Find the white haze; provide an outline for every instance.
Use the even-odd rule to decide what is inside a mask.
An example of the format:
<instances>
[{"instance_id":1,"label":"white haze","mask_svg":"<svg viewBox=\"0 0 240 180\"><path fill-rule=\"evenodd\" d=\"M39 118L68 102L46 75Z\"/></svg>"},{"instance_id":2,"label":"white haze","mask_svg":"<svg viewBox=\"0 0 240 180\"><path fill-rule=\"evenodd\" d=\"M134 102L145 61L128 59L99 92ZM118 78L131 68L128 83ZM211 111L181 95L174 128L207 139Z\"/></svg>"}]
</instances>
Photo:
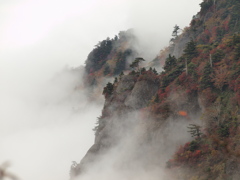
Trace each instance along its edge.
<instances>
[{"instance_id":1,"label":"white haze","mask_svg":"<svg viewBox=\"0 0 240 180\"><path fill-rule=\"evenodd\" d=\"M97 118L101 114L102 105L89 102L80 91L72 91L80 83L81 75L76 73L72 74L67 71L61 71L67 65L76 67L83 64L88 54L97 42L109 36L112 37L120 31L130 28L135 28L140 39L142 49L149 50L146 57L154 57L162 47L167 45L174 25L178 24L182 28L188 25L193 15L198 12L200 0L174 0L170 1L156 0L123 0L119 1L103 0L90 0L86 1L80 0L1 0L0 6L0 87L0 163L10 161L13 165L8 169L24 180L64 180L68 179L69 168L73 160L79 161L93 142L93 134L92 129Z\"/></svg>"},{"instance_id":2,"label":"white haze","mask_svg":"<svg viewBox=\"0 0 240 180\"><path fill-rule=\"evenodd\" d=\"M111 137L117 137L117 144L103 153L96 157L96 160L88 165L86 171L74 180L92 180L96 179L103 180L148 180L175 180L166 168L166 162L173 157L172 156L178 147L183 144L192 139L188 131L189 120L183 118L175 119L169 119L165 122L161 122L161 128L155 129L156 122L150 119L141 119L138 111L122 119L112 118L109 124L113 130L108 135ZM109 127L105 127L107 130Z\"/></svg>"}]
</instances>

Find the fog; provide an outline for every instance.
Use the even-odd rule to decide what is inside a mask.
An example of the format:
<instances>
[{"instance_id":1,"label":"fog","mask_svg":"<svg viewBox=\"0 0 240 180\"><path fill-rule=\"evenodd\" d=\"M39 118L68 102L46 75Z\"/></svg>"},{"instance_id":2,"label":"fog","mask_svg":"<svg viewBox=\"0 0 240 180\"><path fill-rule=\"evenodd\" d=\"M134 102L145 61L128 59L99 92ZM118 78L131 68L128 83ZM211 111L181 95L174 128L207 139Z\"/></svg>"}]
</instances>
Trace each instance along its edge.
<instances>
[{"instance_id":1,"label":"fog","mask_svg":"<svg viewBox=\"0 0 240 180\"><path fill-rule=\"evenodd\" d=\"M67 180L71 161L79 161L93 142L94 136L92 129L97 118L101 112L103 102L88 102L83 89L74 90L77 85L81 87L81 71L70 71L71 67L76 68L83 64L88 54L97 43L107 37L112 37L120 31L133 28L137 31L137 35L140 40L140 46L147 51L146 58L154 57L160 49L168 44L174 25L178 24L181 28L188 25L193 15L199 11L200 0L196 1L188 0L159 1L133 0L128 1L92 0L85 1L81 0L9 0L0 2L0 83L0 159L0 164L6 161L12 162L8 172L14 173L23 180Z\"/></svg>"},{"instance_id":2,"label":"fog","mask_svg":"<svg viewBox=\"0 0 240 180\"><path fill-rule=\"evenodd\" d=\"M167 180L165 179L175 180L171 174L166 167L166 162L171 159L179 146L191 140L191 137L187 131L189 123L189 120L183 118L175 119L169 118L166 122L155 121L150 118L146 119L141 119L141 112L137 112L126 114L120 119L117 117L110 118L104 129L100 133L104 140L96 139L97 143L101 142L101 146L105 146L105 142L110 142L110 147L108 147L106 151L102 149L96 154L89 154L81 165L82 171L81 175L73 180L92 180L96 179L103 180L119 180L123 179L130 180Z\"/></svg>"}]
</instances>

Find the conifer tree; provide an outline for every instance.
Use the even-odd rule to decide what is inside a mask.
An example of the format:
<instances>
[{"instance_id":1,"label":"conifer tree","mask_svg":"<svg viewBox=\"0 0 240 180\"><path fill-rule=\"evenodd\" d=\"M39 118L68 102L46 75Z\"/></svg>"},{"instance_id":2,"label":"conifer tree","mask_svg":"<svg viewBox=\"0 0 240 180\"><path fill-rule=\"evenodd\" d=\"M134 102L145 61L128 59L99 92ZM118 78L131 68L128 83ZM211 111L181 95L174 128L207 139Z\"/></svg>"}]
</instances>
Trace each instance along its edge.
<instances>
[{"instance_id":1,"label":"conifer tree","mask_svg":"<svg viewBox=\"0 0 240 180\"><path fill-rule=\"evenodd\" d=\"M158 73L154 67L153 72L154 74L158 75Z\"/></svg>"},{"instance_id":2,"label":"conifer tree","mask_svg":"<svg viewBox=\"0 0 240 180\"><path fill-rule=\"evenodd\" d=\"M197 46L196 48L196 43L192 40L189 42L188 42L184 51L184 56L187 58L188 62L189 63L191 59L197 56L198 55Z\"/></svg>"},{"instance_id":3,"label":"conifer tree","mask_svg":"<svg viewBox=\"0 0 240 180\"><path fill-rule=\"evenodd\" d=\"M108 82L106 86L105 88L104 86L103 95L105 95L105 97L106 97L112 94L113 92L114 87L112 83Z\"/></svg>"},{"instance_id":4,"label":"conifer tree","mask_svg":"<svg viewBox=\"0 0 240 180\"><path fill-rule=\"evenodd\" d=\"M163 67L165 71L169 71L174 67L177 65L177 58L176 60L175 56L171 56L170 53L167 59L166 59L164 67Z\"/></svg>"},{"instance_id":5,"label":"conifer tree","mask_svg":"<svg viewBox=\"0 0 240 180\"><path fill-rule=\"evenodd\" d=\"M115 85L118 81L117 77L115 77L114 82Z\"/></svg>"},{"instance_id":6,"label":"conifer tree","mask_svg":"<svg viewBox=\"0 0 240 180\"><path fill-rule=\"evenodd\" d=\"M176 26L175 24L174 29L172 33L172 35L174 38L178 37L178 35L180 28L177 24Z\"/></svg>"},{"instance_id":7,"label":"conifer tree","mask_svg":"<svg viewBox=\"0 0 240 180\"><path fill-rule=\"evenodd\" d=\"M130 67L134 69L135 68L137 68L138 72L140 69L139 68L139 64L141 61L145 61L143 58L139 57L135 58L135 59L132 63L131 65L130 63Z\"/></svg>"},{"instance_id":8,"label":"conifer tree","mask_svg":"<svg viewBox=\"0 0 240 180\"><path fill-rule=\"evenodd\" d=\"M189 124L189 127L186 128L191 129L187 132L191 132L189 133L193 136L191 137L196 137L200 138L200 137L202 134L200 128L201 130L201 126L194 124Z\"/></svg>"},{"instance_id":9,"label":"conifer tree","mask_svg":"<svg viewBox=\"0 0 240 180\"><path fill-rule=\"evenodd\" d=\"M211 79L212 69L210 63L208 62L205 66L203 71L203 75L200 81L200 87L203 89L210 88L208 87L213 87L213 84Z\"/></svg>"}]
</instances>

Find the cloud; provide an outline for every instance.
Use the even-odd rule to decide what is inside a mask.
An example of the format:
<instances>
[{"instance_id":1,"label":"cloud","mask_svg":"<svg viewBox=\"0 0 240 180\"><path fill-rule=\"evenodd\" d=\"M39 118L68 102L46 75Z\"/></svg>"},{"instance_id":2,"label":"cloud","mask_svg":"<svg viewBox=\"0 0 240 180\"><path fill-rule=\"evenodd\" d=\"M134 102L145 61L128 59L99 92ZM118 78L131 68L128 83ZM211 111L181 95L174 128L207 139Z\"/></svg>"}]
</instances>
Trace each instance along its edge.
<instances>
[{"instance_id":1,"label":"cloud","mask_svg":"<svg viewBox=\"0 0 240 180\"><path fill-rule=\"evenodd\" d=\"M1 101L1 128L0 132L1 136L0 140L1 144L0 152L1 156L0 162L8 160L13 165L10 169L10 172L13 172L22 179L29 180L33 179L38 180L53 180L51 179L65 180L69 178L69 170L72 161L81 159L93 142L94 138L93 128L97 117L100 115L102 104L93 103L89 103L83 90L78 89L78 91L74 90L76 86L80 85L81 74L79 70L73 73L70 69L64 69L58 73L52 78L44 83L34 83L35 87L27 86L23 83L21 86L22 93L16 92L19 90L13 86L11 91L5 91ZM36 80L32 77L28 77L29 82Z\"/></svg>"}]
</instances>

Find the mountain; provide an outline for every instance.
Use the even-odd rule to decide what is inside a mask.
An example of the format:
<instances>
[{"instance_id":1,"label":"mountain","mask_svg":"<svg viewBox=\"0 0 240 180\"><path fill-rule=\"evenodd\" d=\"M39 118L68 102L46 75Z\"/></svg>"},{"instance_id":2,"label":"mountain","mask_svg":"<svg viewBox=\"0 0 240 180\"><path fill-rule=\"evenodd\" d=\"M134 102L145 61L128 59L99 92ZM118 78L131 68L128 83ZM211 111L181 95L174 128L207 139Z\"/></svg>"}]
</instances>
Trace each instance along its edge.
<instances>
[{"instance_id":1,"label":"mountain","mask_svg":"<svg viewBox=\"0 0 240 180\"><path fill-rule=\"evenodd\" d=\"M90 54L86 62L87 78L99 76L113 75L117 77L113 83L109 82L104 88L105 103L100 117L95 128L95 142L80 163L75 163L71 168L71 177L79 176L84 179L152 179L164 179L201 180L205 179L218 180L237 180L240 176L240 135L240 28L240 0L205 0L200 4L201 10L193 18L189 27L185 28L179 36L177 25L174 28L170 46L163 50L150 64L158 68L163 63L163 72L157 72L152 67L148 69L139 66L141 62L134 67L132 71L120 74L120 71L129 70L130 60L137 59L138 53L133 50L127 56L131 57L128 62L125 55L121 60L125 61L124 65L117 65L119 60L116 56L117 52L130 52L128 41L121 41L117 49L112 48L106 49L100 47L109 47L116 40L106 40L103 44L98 45ZM104 55L94 55L98 51ZM120 69L116 74L114 69ZM131 43L133 36L129 36L130 40ZM101 56L100 60L94 59ZM87 80L92 84L93 80Z\"/></svg>"}]
</instances>

